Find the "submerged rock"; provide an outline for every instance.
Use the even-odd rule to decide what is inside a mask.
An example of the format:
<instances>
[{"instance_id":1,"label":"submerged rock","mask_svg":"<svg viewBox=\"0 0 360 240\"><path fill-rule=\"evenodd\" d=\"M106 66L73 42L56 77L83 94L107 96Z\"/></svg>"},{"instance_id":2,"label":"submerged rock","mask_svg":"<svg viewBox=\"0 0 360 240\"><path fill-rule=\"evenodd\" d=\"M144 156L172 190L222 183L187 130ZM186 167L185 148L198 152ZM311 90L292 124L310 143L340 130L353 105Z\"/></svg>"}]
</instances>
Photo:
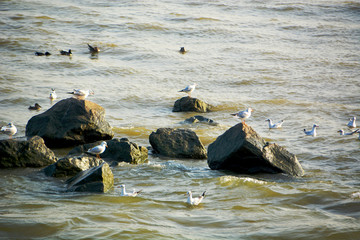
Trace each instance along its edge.
<instances>
[{"instance_id":1,"label":"submerged rock","mask_svg":"<svg viewBox=\"0 0 360 240\"><path fill-rule=\"evenodd\" d=\"M43 169L45 175L55 177L60 177L73 176L79 173L79 172L87 170L93 167L101 165L104 161L101 159L95 157L83 156L67 156L65 157L60 159L55 163Z\"/></svg>"},{"instance_id":2,"label":"submerged rock","mask_svg":"<svg viewBox=\"0 0 360 240\"><path fill-rule=\"evenodd\" d=\"M208 146L208 164L211 169L225 169L240 173L248 173L250 174L263 172L264 173L286 173L295 176L303 176L304 172L295 155L289 152L284 148L276 144L270 144L265 141L249 126L239 123L228 130Z\"/></svg>"},{"instance_id":3,"label":"submerged rock","mask_svg":"<svg viewBox=\"0 0 360 240\"><path fill-rule=\"evenodd\" d=\"M211 108L208 104L196 98L188 97L184 97L180 99L179 99L174 103L173 112L203 112L201 113L209 112Z\"/></svg>"},{"instance_id":4,"label":"submerged rock","mask_svg":"<svg viewBox=\"0 0 360 240\"><path fill-rule=\"evenodd\" d=\"M205 123L207 124L216 126L219 125L219 124L211 119L198 115L191 117L185 120L184 122L187 123L191 124L200 122L201 123Z\"/></svg>"},{"instance_id":5,"label":"submerged rock","mask_svg":"<svg viewBox=\"0 0 360 240\"><path fill-rule=\"evenodd\" d=\"M15 139L3 140L0 141L0 168L30 167L42 167L47 166L54 163L57 159L53 151L48 148L45 144L44 140L39 136L35 136L27 140L19 140Z\"/></svg>"},{"instance_id":6,"label":"submerged rock","mask_svg":"<svg viewBox=\"0 0 360 240\"><path fill-rule=\"evenodd\" d=\"M80 100L73 98L69 98L58 102L51 108L45 112L31 118L28 122L26 128L26 136L33 136L37 135L42 137L48 146L55 147L61 147L72 146L107 139L113 139L114 134L109 123L105 119L105 109L97 104L87 100Z\"/></svg>"},{"instance_id":7,"label":"submerged rock","mask_svg":"<svg viewBox=\"0 0 360 240\"><path fill-rule=\"evenodd\" d=\"M67 188L68 191L85 192L106 192L113 186L114 182L114 177L112 172L109 166L105 161L101 165L91 168L85 171L80 172L75 176L66 181L68 185Z\"/></svg>"},{"instance_id":8,"label":"submerged rock","mask_svg":"<svg viewBox=\"0 0 360 240\"><path fill-rule=\"evenodd\" d=\"M113 160L119 162L125 162L133 164L138 164L146 162L148 158L148 148L141 146L139 146L135 143L131 142L125 138L120 139L113 139L107 142L108 147L106 148L105 152L100 155L100 157ZM95 143L87 144L76 147L69 152L68 155L74 155L84 153L90 148L98 145L98 142Z\"/></svg>"},{"instance_id":9,"label":"submerged rock","mask_svg":"<svg viewBox=\"0 0 360 240\"><path fill-rule=\"evenodd\" d=\"M178 158L207 159L207 153L205 148L196 134L193 130L185 129L159 128L156 132L152 132L149 137L149 141L151 145L155 152L165 156Z\"/></svg>"}]
</instances>

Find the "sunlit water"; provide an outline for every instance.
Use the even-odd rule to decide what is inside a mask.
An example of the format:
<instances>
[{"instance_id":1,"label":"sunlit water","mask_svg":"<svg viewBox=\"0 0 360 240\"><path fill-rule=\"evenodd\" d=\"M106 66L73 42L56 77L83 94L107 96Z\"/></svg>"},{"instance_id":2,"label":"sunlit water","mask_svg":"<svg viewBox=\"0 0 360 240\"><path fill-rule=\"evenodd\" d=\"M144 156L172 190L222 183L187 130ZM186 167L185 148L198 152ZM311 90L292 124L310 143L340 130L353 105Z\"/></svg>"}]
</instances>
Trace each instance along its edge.
<instances>
[{"instance_id":1,"label":"sunlit water","mask_svg":"<svg viewBox=\"0 0 360 240\"><path fill-rule=\"evenodd\" d=\"M56 102L69 96L66 92L76 88L95 90L95 94L88 99L106 108L106 118L113 128L116 137L125 137L140 145L149 146L148 135L159 127L177 127L190 128L196 132L206 147L225 131L239 121L229 115L250 106L255 110L247 123L268 141L279 143L297 156L307 174L301 178L294 178L284 175L258 175L252 176L209 170L206 160L181 160L149 156L149 162L142 165L123 165L112 168L115 179L115 188L104 194L65 193L64 179L47 178L37 169L0 170L0 238L29 239L33 238L78 239L360 239L360 183L360 141L357 136L339 136L337 130L351 131L345 126L352 115L360 118L360 3L355 1L320 0L308 1L178 1L170 0L148 1L85 1L3 0L0 4L0 124L4 125L11 121L18 127L17 137L24 136L26 124L31 117L47 110ZM181 124L196 113L172 113L173 102L186 95L177 91L194 81L199 85L192 95L214 106L214 111L202 115L219 122L218 126ZM206 190L208 195L199 207L186 206L184 194L189 190L199 194ZM119 197L121 183L129 188L144 189L138 198ZM285 121L282 129L269 131L266 118ZM320 126L317 137L304 137L303 128L310 129L314 122ZM90 56L86 43L99 47L101 51L98 56ZM48 98L51 88L55 88L59 98L51 104ZM38 113L26 109L36 102L43 107ZM71 58L58 55L61 49L74 51ZM48 51L53 54L48 57L34 56L35 51ZM68 150L56 149L57 156L62 157ZM178 53L181 46L189 51L185 54Z\"/></svg>"}]
</instances>

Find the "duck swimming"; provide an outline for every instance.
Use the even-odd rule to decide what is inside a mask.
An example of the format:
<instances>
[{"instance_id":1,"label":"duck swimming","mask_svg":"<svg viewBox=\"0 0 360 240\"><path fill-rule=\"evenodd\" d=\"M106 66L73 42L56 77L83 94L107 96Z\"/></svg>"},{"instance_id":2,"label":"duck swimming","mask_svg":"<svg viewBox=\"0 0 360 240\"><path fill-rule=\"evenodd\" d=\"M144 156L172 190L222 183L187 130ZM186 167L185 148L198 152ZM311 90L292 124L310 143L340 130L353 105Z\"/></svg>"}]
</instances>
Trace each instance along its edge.
<instances>
[{"instance_id":1,"label":"duck swimming","mask_svg":"<svg viewBox=\"0 0 360 240\"><path fill-rule=\"evenodd\" d=\"M46 51L45 53L39 52L35 52L35 55L38 56L49 56L52 54Z\"/></svg>"},{"instance_id":2,"label":"duck swimming","mask_svg":"<svg viewBox=\"0 0 360 240\"><path fill-rule=\"evenodd\" d=\"M34 106L29 106L29 108L27 109L32 110L40 110L41 108L41 106L37 103L36 102Z\"/></svg>"},{"instance_id":3,"label":"duck swimming","mask_svg":"<svg viewBox=\"0 0 360 240\"><path fill-rule=\"evenodd\" d=\"M92 47L91 45L87 44L90 52L91 54L95 54L100 52L100 49L97 47Z\"/></svg>"},{"instance_id":4,"label":"duck swimming","mask_svg":"<svg viewBox=\"0 0 360 240\"><path fill-rule=\"evenodd\" d=\"M71 56L72 54L72 52L70 48L69 51L60 50L60 54L62 55Z\"/></svg>"},{"instance_id":5,"label":"duck swimming","mask_svg":"<svg viewBox=\"0 0 360 240\"><path fill-rule=\"evenodd\" d=\"M179 51L179 52L183 54L187 52L186 51L184 47L181 47Z\"/></svg>"}]
</instances>

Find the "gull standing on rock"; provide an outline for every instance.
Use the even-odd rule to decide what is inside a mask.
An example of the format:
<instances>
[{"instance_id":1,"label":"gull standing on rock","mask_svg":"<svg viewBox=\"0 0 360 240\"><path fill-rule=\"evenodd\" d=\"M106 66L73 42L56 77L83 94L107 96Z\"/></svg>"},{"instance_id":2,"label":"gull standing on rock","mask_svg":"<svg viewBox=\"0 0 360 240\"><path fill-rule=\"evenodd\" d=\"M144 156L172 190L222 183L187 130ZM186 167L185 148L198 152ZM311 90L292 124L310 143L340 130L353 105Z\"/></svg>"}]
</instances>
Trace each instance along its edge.
<instances>
[{"instance_id":1,"label":"gull standing on rock","mask_svg":"<svg viewBox=\"0 0 360 240\"><path fill-rule=\"evenodd\" d=\"M108 147L106 142L104 141L99 145L89 149L88 150L87 152L91 154L95 154L98 158L100 158L100 154L102 154L105 150Z\"/></svg>"},{"instance_id":2,"label":"gull standing on rock","mask_svg":"<svg viewBox=\"0 0 360 240\"><path fill-rule=\"evenodd\" d=\"M188 195L187 202L189 204L195 206L201 203L202 200L204 199L206 191L203 192L201 196L200 194L198 197L193 198L192 196L192 192L190 191L189 190L186 194Z\"/></svg>"},{"instance_id":3,"label":"gull standing on rock","mask_svg":"<svg viewBox=\"0 0 360 240\"><path fill-rule=\"evenodd\" d=\"M306 131L306 129L303 130L305 134L311 136L315 137L317 135L316 130L317 127L320 127L318 125L314 124L312 128L312 130L308 131Z\"/></svg>"},{"instance_id":4,"label":"gull standing on rock","mask_svg":"<svg viewBox=\"0 0 360 240\"><path fill-rule=\"evenodd\" d=\"M120 184L121 192L121 196L129 196L133 197L137 196L141 191L142 193L142 190L137 191L136 192L134 188L132 193L127 193L126 190L125 186L123 183L121 186Z\"/></svg>"},{"instance_id":5,"label":"gull standing on rock","mask_svg":"<svg viewBox=\"0 0 360 240\"><path fill-rule=\"evenodd\" d=\"M191 93L196 89L194 88L198 85L195 83L194 84L186 86L185 88L179 91L179 92L183 92L187 93L189 97L191 97Z\"/></svg>"},{"instance_id":6,"label":"gull standing on rock","mask_svg":"<svg viewBox=\"0 0 360 240\"><path fill-rule=\"evenodd\" d=\"M284 123L284 120L281 120L281 121L277 123L273 123L271 119L268 119L264 120L269 122L269 129L272 129L281 128L283 123Z\"/></svg>"},{"instance_id":7,"label":"gull standing on rock","mask_svg":"<svg viewBox=\"0 0 360 240\"><path fill-rule=\"evenodd\" d=\"M359 129L353 131L348 133L345 133L343 129L341 129L338 131L340 134L341 135L352 135L360 131L359 130Z\"/></svg>"},{"instance_id":8,"label":"gull standing on rock","mask_svg":"<svg viewBox=\"0 0 360 240\"><path fill-rule=\"evenodd\" d=\"M68 92L68 94L73 94L75 98L82 100L83 100L89 96L90 95L94 95L94 92L91 90L87 90L75 89L71 92Z\"/></svg>"},{"instance_id":9,"label":"gull standing on rock","mask_svg":"<svg viewBox=\"0 0 360 240\"><path fill-rule=\"evenodd\" d=\"M246 119L250 117L251 116L251 112L254 110L251 108L247 108L246 110L238 112L238 113L231 114L231 115L236 117L240 119L243 124L246 125L245 120Z\"/></svg>"},{"instance_id":10,"label":"gull standing on rock","mask_svg":"<svg viewBox=\"0 0 360 240\"><path fill-rule=\"evenodd\" d=\"M4 126L0 129L1 133L8 135L10 139L11 137L17 133L17 129L15 125L11 122L9 123L7 124L9 125Z\"/></svg>"},{"instance_id":11,"label":"gull standing on rock","mask_svg":"<svg viewBox=\"0 0 360 240\"><path fill-rule=\"evenodd\" d=\"M356 128L356 118L354 115L351 119L350 117L350 120L347 125L348 127L352 128Z\"/></svg>"}]
</instances>

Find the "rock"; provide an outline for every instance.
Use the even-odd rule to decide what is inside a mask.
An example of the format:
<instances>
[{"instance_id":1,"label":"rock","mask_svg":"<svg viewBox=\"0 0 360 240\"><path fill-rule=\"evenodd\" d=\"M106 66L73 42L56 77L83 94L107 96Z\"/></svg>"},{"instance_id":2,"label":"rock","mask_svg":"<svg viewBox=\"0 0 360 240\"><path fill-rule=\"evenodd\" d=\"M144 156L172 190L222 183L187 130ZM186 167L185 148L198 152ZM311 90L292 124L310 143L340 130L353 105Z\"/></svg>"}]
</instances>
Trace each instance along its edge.
<instances>
[{"instance_id":1,"label":"rock","mask_svg":"<svg viewBox=\"0 0 360 240\"><path fill-rule=\"evenodd\" d=\"M19 140L15 139L3 140L0 141L0 168L30 167L42 167L47 166L54 163L57 159L53 151L46 147L43 139L39 136L35 136L27 140Z\"/></svg>"},{"instance_id":2,"label":"rock","mask_svg":"<svg viewBox=\"0 0 360 240\"><path fill-rule=\"evenodd\" d=\"M285 173L294 176L303 176L304 172L295 155L289 152L284 148L276 144L270 144L266 142L249 126L239 123L228 130L208 146L208 164L211 169L225 169L240 173L250 173L250 174L263 172L268 173Z\"/></svg>"},{"instance_id":3,"label":"rock","mask_svg":"<svg viewBox=\"0 0 360 240\"><path fill-rule=\"evenodd\" d=\"M219 124L211 119L198 115L191 117L185 120L184 122L187 123L191 124L200 122L201 123L207 123L207 124L216 126Z\"/></svg>"},{"instance_id":4,"label":"rock","mask_svg":"<svg viewBox=\"0 0 360 240\"><path fill-rule=\"evenodd\" d=\"M152 132L149 137L149 141L151 145L155 152L165 156L178 158L207 159L207 153L205 148L198 137L194 131L187 129L158 128L156 132Z\"/></svg>"},{"instance_id":5,"label":"rock","mask_svg":"<svg viewBox=\"0 0 360 240\"><path fill-rule=\"evenodd\" d=\"M60 177L73 176L82 171L88 170L89 169L93 167L101 165L104 161L101 159L95 157L83 156L67 156L65 157L60 159L55 163L43 169L45 175L55 177Z\"/></svg>"},{"instance_id":6,"label":"rock","mask_svg":"<svg viewBox=\"0 0 360 240\"><path fill-rule=\"evenodd\" d=\"M105 161L101 165L91 168L85 171L80 172L75 176L67 181L67 191L86 192L106 192L113 186L114 182L114 177L112 172L109 166Z\"/></svg>"},{"instance_id":7,"label":"rock","mask_svg":"<svg viewBox=\"0 0 360 240\"><path fill-rule=\"evenodd\" d=\"M203 112L201 113L209 112L211 107L206 103L196 98L187 97L183 97L183 98L177 100L175 103L172 111L175 112Z\"/></svg>"},{"instance_id":8,"label":"rock","mask_svg":"<svg viewBox=\"0 0 360 240\"><path fill-rule=\"evenodd\" d=\"M58 102L51 108L45 112L31 118L28 122L26 128L26 136L33 136L37 135L43 138L48 146L55 147L65 147L77 145L101 140L112 139L114 135L110 125L105 119L105 110L97 104L87 100L80 100L73 98L69 98Z\"/></svg>"},{"instance_id":9,"label":"rock","mask_svg":"<svg viewBox=\"0 0 360 240\"><path fill-rule=\"evenodd\" d=\"M107 158L119 162L125 162L133 164L138 164L146 162L148 158L148 148L141 146L139 146L135 143L131 142L125 138L120 139L113 139L107 142L108 147L106 148L105 152L100 155L103 158ZM68 155L73 155L80 154L86 152L90 148L98 145L98 141L97 143L87 144L76 147L69 152Z\"/></svg>"}]
</instances>

